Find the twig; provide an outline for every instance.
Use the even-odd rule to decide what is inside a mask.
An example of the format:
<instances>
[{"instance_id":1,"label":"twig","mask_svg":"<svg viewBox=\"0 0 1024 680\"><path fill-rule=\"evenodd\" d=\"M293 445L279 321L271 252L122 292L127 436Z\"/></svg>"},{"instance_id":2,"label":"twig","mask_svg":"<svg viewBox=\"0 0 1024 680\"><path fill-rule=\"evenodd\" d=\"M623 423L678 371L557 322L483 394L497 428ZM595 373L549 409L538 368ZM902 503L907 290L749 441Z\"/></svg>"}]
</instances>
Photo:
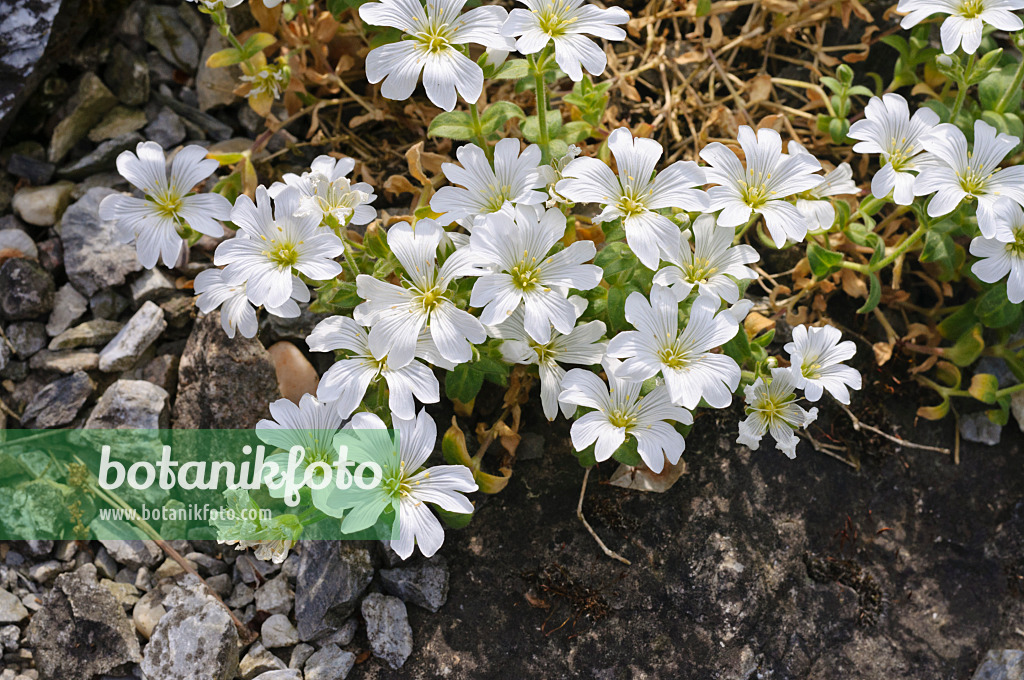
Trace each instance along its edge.
<instances>
[{"instance_id":1,"label":"twig","mask_svg":"<svg viewBox=\"0 0 1024 680\"><path fill-rule=\"evenodd\" d=\"M578 504L577 509L577 516L601 549L607 556L620 562L627 565L631 565L631 562L606 546L606 545L587 521L583 514L583 501L586 491L590 468L586 468Z\"/></svg>"},{"instance_id":2,"label":"twig","mask_svg":"<svg viewBox=\"0 0 1024 680\"><path fill-rule=\"evenodd\" d=\"M798 435L802 436L807 439L814 449L818 452L826 455L840 461L858 471L860 467L855 463L833 451L837 451L844 450L843 447L828 445L817 441L809 431L798 431Z\"/></svg>"},{"instance_id":3,"label":"twig","mask_svg":"<svg viewBox=\"0 0 1024 680\"><path fill-rule=\"evenodd\" d=\"M844 404L839 404L840 408L846 413L851 420L853 427L855 431L867 430L904 447L930 451L941 453L948 455L952 452L949 449L927 445L919 444L891 435L875 427L862 422Z\"/></svg>"}]
</instances>

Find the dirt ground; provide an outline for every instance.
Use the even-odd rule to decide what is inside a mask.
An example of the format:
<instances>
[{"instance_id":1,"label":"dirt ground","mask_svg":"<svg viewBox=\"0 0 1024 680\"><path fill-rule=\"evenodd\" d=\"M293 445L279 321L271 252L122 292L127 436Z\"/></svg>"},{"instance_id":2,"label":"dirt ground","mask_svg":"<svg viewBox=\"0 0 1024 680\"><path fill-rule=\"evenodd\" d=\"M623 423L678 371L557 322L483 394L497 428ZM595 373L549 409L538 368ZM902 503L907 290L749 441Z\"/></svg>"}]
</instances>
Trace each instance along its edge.
<instances>
[{"instance_id":1,"label":"dirt ground","mask_svg":"<svg viewBox=\"0 0 1024 680\"><path fill-rule=\"evenodd\" d=\"M688 472L665 495L635 492L603 484L615 467L604 463L591 479L584 510L599 535L634 564L628 567L605 557L574 515L583 472L569 453L568 426L535 422L523 429L544 435L543 456L518 462L506 491L479 502L477 516L467 529L450 533L442 550L453 572L448 603L437 615L410 608L417 649L399 674L375 665L366 677L535 678L852 679L909 678L935 680L970 678L986 649L1024 646L1024 436L1012 420L995 448L964 442L959 466L944 454L901 447L851 431L848 417L833 408L824 410L814 436L848 444L862 462L859 471L802 444L795 461L765 447L755 453L733 443L740 409L734 408L715 422L710 414L699 418L687 445ZM953 424L913 420L916 395L910 386L886 397L892 376L878 373L852 407L865 420L921 444L952 446Z\"/></svg>"}]
</instances>

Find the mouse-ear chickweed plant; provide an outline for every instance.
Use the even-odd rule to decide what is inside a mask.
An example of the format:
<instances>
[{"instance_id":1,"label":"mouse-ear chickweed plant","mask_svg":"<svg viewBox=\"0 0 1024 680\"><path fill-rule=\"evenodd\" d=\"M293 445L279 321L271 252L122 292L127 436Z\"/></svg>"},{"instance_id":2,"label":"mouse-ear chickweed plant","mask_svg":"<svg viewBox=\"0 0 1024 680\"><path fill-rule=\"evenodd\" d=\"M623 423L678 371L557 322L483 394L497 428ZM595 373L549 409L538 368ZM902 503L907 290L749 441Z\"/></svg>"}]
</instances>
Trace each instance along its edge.
<instances>
[{"instance_id":1,"label":"mouse-ear chickweed plant","mask_svg":"<svg viewBox=\"0 0 1024 680\"><path fill-rule=\"evenodd\" d=\"M231 46L210 57L209 66L241 66L240 89L256 112L268 116L277 99L317 107L316 87L345 91L368 110L373 91L401 108L421 88L432 105L427 135L457 146L432 179L407 155L423 188L409 217L377 216L375 186L354 179L355 161L335 151L266 188L259 184L251 152L209 154L197 145L179 150L168 170L162 150L150 141L118 158L118 168L143 197L111 196L101 206L146 267L183 262L199 236L228 234L194 284L201 313L219 310L227 335L256 336L260 314L294 318L313 296L312 311L329 314L306 339L310 351L333 353L336 361L302 403L277 402L257 428L264 441L286 451L285 430L306 431L304 469L334 460L331 439L342 427L368 432L361 460L383 460L384 475L375 489L347 495L303 489L308 509L241 537L234 526L220 526L224 540L278 559L311 522L332 521L353 532L397 519L396 552L434 554L444 539L440 521L461 527L474 509L466 494L499 492L509 479L522 411L536 382L545 419L569 419L572 447L584 467L608 460L658 473L680 462L689 434L709 409L743 411L734 440L756 450L767 434L788 458L826 399L849 405L863 378L852 366L856 347L825 314L828 296L860 296L859 313L887 334L873 349L880 363L898 349L926 359L911 371L919 383L938 392L940 403L919 410L926 419L944 417L958 397L987 403L992 421L1006 423L1012 395L1023 387L976 371L965 388L961 374L984 355L1004 359L1017 381L1024 380L1020 304L1024 297L1024 166L1020 166L1024 60L994 47L1007 31L1022 31L1018 0L901 1L898 8L913 36L884 39L900 52L890 88L859 86L849 65L800 86L820 93L821 114L811 154L788 126L738 125L735 136L669 155L646 126L626 127L609 108L613 79L599 81L631 17L622 9L576 0L523 0L513 9L458 0L330 1L325 12L312 1L251 3L263 29L240 41L227 22L228 1L204 0L199 4ZM457 419L442 437L443 465L430 465L437 425L422 407L445 399L458 416L469 417L485 381L506 388L499 421L477 427L481 451L471 456ZM326 45L342 21L356 22L367 44L363 96L334 73ZM772 355L774 333L754 306L753 287L786 275L800 280L793 296L769 301L792 322L791 340ZM900 283L913 263L940 294L937 302L910 302ZM498 474L483 472L483 454L497 440L506 452ZM219 166L233 169L211 192L196 191ZM900 335L887 311L912 320L917 331ZM795 303L814 299L814 318ZM256 500L235 494L228 500L248 506ZM928 84L907 92L927 69Z\"/></svg>"}]
</instances>

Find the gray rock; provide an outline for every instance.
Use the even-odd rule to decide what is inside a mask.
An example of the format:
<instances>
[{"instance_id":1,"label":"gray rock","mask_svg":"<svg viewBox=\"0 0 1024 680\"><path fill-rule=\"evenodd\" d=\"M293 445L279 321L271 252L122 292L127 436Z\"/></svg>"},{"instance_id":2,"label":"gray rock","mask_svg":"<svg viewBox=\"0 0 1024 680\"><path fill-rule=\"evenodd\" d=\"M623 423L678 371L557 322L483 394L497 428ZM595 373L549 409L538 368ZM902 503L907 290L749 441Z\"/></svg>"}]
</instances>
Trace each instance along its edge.
<instances>
[{"instance_id":1,"label":"gray rock","mask_svg":"<svg viewBox=\"0 0 1024 680\"><path fill-rule=\"evenodd\" d=\"M295 615L300 636L303 641L310 641L325 637L341 626L354 610L359 598L373 579L374 569L369 550L357 544L340 541L309 541L303 543L299 572L296 581Z\"/></svg>"},{"instance_id":2,"label":"gray rock","mask_svg":"<svg viewBox=\"0 0 1024 680\"><path fill-rule=\"evenodd\" d=\"M132 377L150 382L164 389L173 396L176 390L179 361L179 357L172 355L159 355L140 368Z\"/></svg>"},{"instance_id":3,"label":"gray rock","mask_svg":"<svg viewBox=\"0 0 1024 680\"><path fill-rule=\"evenodd\" d=\"M301 671L294 670L288 669L290 670L277 670L263 673L252 680L303 680Z\"/></svg>"},{"instance_id":4,"label":"gray rock","mask_svg":"<svg viewBox=\"0 0 1024 680\"><path fill-rule=\"evenodd\" d=\"M56 538L68 526L65 500L71 492L70 488L43 477L0 495L0 524L10 535L33 536L40 538ZM47 466L53 462L46 456L43 461Z\"/></svg>"},{"instance_id":5,"label":"gray rock","mask_svg":"<svg viewBox=\"0 0 1024 680\"><path fill-rule=\"evenodd\" d=\"M174 7L160 6L150 6L147 11L143 30L146 41L156 49L164 59L187 73L195 74L199 60L200 48L197 40Z\"/></svg>"},{"instance_id":6,"label":"gray rock","mask_svg":"<svg viewBox=\"0 0 1024 680\"><path fill-rule=\"evenodd\" d=\"M344 680L355 665L355 655L350 652L339 649L336 645L330 644L324 646L309 658L304 667L304 680Z\"/></svg>"},{"instance_id":7,"label":"gray rock","mask_svg":"<svg viewBox=\"0 0 1024 680\"><path fill-rule=\"evenodd\" d=\"M159 620L145 648L141 668L147 677L163 680L229 680L236 675L238 667L238 638L236 629L228 613L218 602L196 598L174 606Z\"/></svg>"},{"instance_id":8,"label":"gray rock","mask_svg":"<svg viewBox=\"0 0 1024 680\"><path fill-rule=\"evenodd\" d=\"M13 153L10 157L7 164L7 171L14 175L25 179L34 185L45 185L52 179L56 169L55 165L42 160L18 153Z\"/></svg>"},{"instance_id":9,"label":"gray rock","mask_svg":"<svg viewBox=\"0 0 1024 680\"><path fill-rule=\"evenodd\" d=\"M1024 392L1015 392L1011 398L1011 412L1021 431L1024 432Z\"/></svg>"},{"instance_id":10,"label":"gray rock","mask_svg":"<svg viewBox=\"0 0 1024 680\"><path fill-rule=\"evenodd\" d=\"M115 372L125 370L131 367L138 361L142 354L160 335L167 328L163 310L152 302L146 302L132 317L125 326L100 352L99 361L100 370L106 372Z\"/></svg>"},{"instance_id":11,"label":"gray rock","mask_svg":"<svg viewBox=\"0 0 1024 680\"><path fill-rule=\"evenodd\" d=\"M159 268L153 268L142 272L131 285L132 298L136 307L140 307L149 300L159 303L176 294L176 287Z\"/></svg>"},{"instance_id":12,"label":"gray rock","mask_svg":"<svg viewBox=\"0 0 1024 680\"><path fill-rule=\"evenodd\" d=\"M20 644L21 632L18 626L12 624L0 627L0 646L7 651L14 651L18 649Z\"/></svg>"},{"instance_id":13,"label":"gray rock","mask_svg":"<svg viewBox=\"0 0 1024 680\"><path fill-rule=\"evenodd\" d=\"M0 623L18 623L28 617L28 612L21 602L18 597L6 590L0 589Z\"/></svg>"},{"instance_id":14,"label":"gray rock","mask_svg":"<svg viewBox=\"0 0 1024 680\"><path fill-rule=\"evenodd\" d=\"M393 569L382 569L379 573L384 590L408 603L414 604L436 613L447 599L448 589L449 571L445 561L441 556L437 556L416 566L400 567Z\"/></svg>"},{"instance_id":15,"label":"gray rock","mask_svg":"<svg viewBox=\"0 0 1024 680\"><path fill-rule=\"evenodd\" d=\"M47 313L53 308L55 288L53 277L35 261L22 258L12 258L0 265L0 314L12 320L33 318Z\"/></svg>"},{"instance_id":16,"label":"gray rock","mask_svg":"<svg viewBox=\"0 0 1024 680\"><path fill-rule=\"evenodd\" d=\"M119 243L114 222L106 222L99 219L99 205L103 198L115 192L105 188L92 188L63 214L59 230L64 251L65 268L70 281L79 291L88 296L92 296L102 289L124 283L128 274L142 270L142 266L139 262L133 245Z\"/></svg>"},{"instance_id":17,"label":"gray rock","mask_svg":"<svg viewBox=\"0 0 1024 680\"><path fill-rule=\"evenodd\" d=\"M144 56L129 49L118 42L111 51L109 62L104 74L106 82L112 91L125 106L140 106L148 101L150 90L150 81L148 64Z\"/></svg>"},{"instance_id":18,"label":"gray rock","mask_svg":"<svg viewBox=\"0 0 1024 680\"><path fill-rule=\"evenodd\" d=\"M53 226L64 211L68 204L74 185L69 182L63 181L52 185L23 188L15 193L11 205L15 213L24 221L35 226Z\"/></svg>"},{"instance_id":19,"label":"gray rock","mask_svg":"<svg viewBox=\"0 0 1024 680\"><path fill-rule=\"evenodd\" d=\"M358 622L356 618L352 617L347 620L341 627L329 635L318 640L317 644L321 646L329 644L333 644L339 647L344 647L351 643L358 628Z\"/></svg>"},{"instance_id":20,"label":"gray rock","mask_svg":"<svg viewBox=\"0 0 1024 680\"><path fill-rule=\"evenodd\" d=\"M98 369L99 357L97 352L81 351L57 351L41 350L30 358L29 367L34 370L47 371L53 371L65 374L69 374L78 371L90 371Z\"/></svg>"},{"instance_id":21,"label":"gray rock","mask_svg":"<svg viewBox=\"0 0 1024 680\"><path fill-rule=\"evenodd\" d=\"M53 589L45 597L42 608L33 616L26 632L27 643L35 649L34 656L41 680L87 680L129 663L136 663L142 660L138 640L124 611L111 592L97 582L96 571L92 565L85 565L74 572L58 576Z\"/></svg>"},{"instance_id":22,"label":"gray rock","mask_svg":"<svg viewBox=\"0 0 1024 680\"><path fill-rule=\"evenodd\" d=\"M206 66L206 61L214 53L229 47L227 40L216 31L210 30L204 46L196 79L196 85L199 109L204 112L214 108L233 104L237 98L232 92L238 84L241 71L237 64L229 67L211 68Z\"/></svg>"},{"instance_id":23,"label":"gray rock","mask_svg":"<svg viewBox=\"0 0 1024 680\"><path fill-rule=\"evenodd\" d=\"M234 130L228 125L209 114L176 99L170 94L157 91L153 93L154 99L160 103L170 108L181 117L197 126L215 140L222 141L229 139L234 135Z\"/></svg>"},{"instance_id":24,"label":"gray rock","mask_svg":"<svg viewBox=\"0 0 1024 680\"><path fill-rule=\"evenodd\" d=\"M80 324L61 333L50 341L48 349L53 350L60 350L73 349L81 347L94 347L107 344L123 328L124 324L106 319L100 318Z\"/></svg>"},{"instance_id":25,"label":"gray rock","mask_svg":"<svg viewBox=\"0 0 1024 680\"><path fill-rule=\"evenodd\" d=\"M986 654L971 680L1024 680L1024 651L1018 650L990 650Z\"/></svg>"},{"instance_id":26,"label":"gray rock","mask_svg":"<svg viewBox=\"0 0 1024 680\"><path fill-rule=\"evenodd\" d=\"M105 548L101 547L97 552L93 562L99 576L108 579L114 579L119 569L117 564L113 558Z\"/></svg>"},{"instance_id":27,"label":"gray rock","mask_svg":"<svg viewBox=\"0 0 1024 680\"><path fill-rule=\"evenodd\" d=\"M66 283L57 290L54 301L53 310L46 326L46 333L53 338L66 330L88 310L88 300L70 284Z\"/></svg>"},{"instance_id":28,"label":"gray rock","mask_svg":"<svg viewBox=\"0 0 1024 680\"><path fill-rule=\"evenodd\" d=\"M119 563L132 569L138 569L142 567L155 567L164 559L164 553L155 542L146 540L100 540L100 542L114 560Z\"/></svg>"},{"instance_id":29,"label":"gray rock","mask_svg":"<svg viewBox=\"0 0 1024 680\"><path fill-rule=\"evenodd\" d=\"M46 584L53 580L58 575L70 569L57 560L48 560L34 565L29 568L29 578L39 584Z\"/></svg>"},{"instance_id":30,"label":"gray rock","mask_svg":"<svg viewBox=\"0 0 1024 680\"><path fill-rule=\"evenodd\" d=\"M144 130L146 138L159 144L166 149L173 147L182 142L186 136L186 130L183 120L168 107L164 107L153 121Z\"/></svg>"},{"instance_id":31,"label":"gray rock","mask_svg":"<svg viewBox=\"0 0 1024 680\"><path fill-rule=\"evenodd\" d=\"M975 412L963 416L960 420L960 434L965 440L994 446L999 444L1002 426L992 423L984 412Z\"/></svg>"},{"instance_id":32,"label":"gray rock","mask_svg":"<svg viewBox=\"0 0 1024 680\"><path fill-rule=\"evenodd\" d=\"M175 428L191 429L251 428L264 416L270 402L277 399L279 394L276 372L268 352L257 339L228 338L221 327L219 313L215 312L197 320L182 354L174 412Z\"/></svg>"},{"instance_id":33,"label":"gray rock","mask_svg":"<svg viewBox=\"0 0 1024 680\"><path fill-rule=\"evenodd\" d=\"M117 138L142 129L146 126L148 121L144 111L119 105L110 110L99 124L90 131L88 136L91 141L98 143Z\"/></svg>"},{"instance_id":34,"label":"gray rock","mask_svg":"<svg viewBox=\"0 0 1024 680\"><path fill-rule=\"evenodd\" d=\"M8 367L12 353L11 349L8 344L8 343L0 339L0 372L5 371ZM4 422L1 418L0 423ZM0 373L1 377L4 374Z\"/></svg>"},{"instance_id":35,"label":"gray rock","mask_svg":"<svg viewBox=\"0 0 1024 680\"><path fill-rule=\"evenodd\" d=\"M61 168L58 173L62 177L76 180L85 179L98 174L115 169L117 157L126 150L135 150L138 144L145 140L138 132L129 132L114 138L103 142L94 150L80 159Z\"/></svg>"},{"instance_id":36,"label":"gray rock","mask_svg":"<svg viewBox=\"0 0 1024 680\"><path fill-rule=\"evenodd\" d=\"M228 597L232 591L232 580L230 574L219 574L214 576L210 576L206 578L207 585L220 597L223 599Z\"/></svg>"},{"instance_id":37,"label":"gray rock","mask_svg":"<svg viewBox=\"0 0 1024 680\"><path fill-rule=\"evenodd\" d=\"M86 429L160 429L168 427L168 395L166 391L157 386L145 381L127 380L118 380L107 389L97 403L85 425Z\"/></svg>"},{"instance_id":38,"label":"gray rock","mask_svg":"<svg viewBox=\"0 0 1024 680\"><path fill-rule=\"evenodd\" d=\"M22 257L30 259L38 259L39 254L38 249L31 236L21 229L17 228L5 228L0 230L0 256L4 259L11 257Z\"/></svg>"},{"instance_id":39,"label":"gray rock","mask_svg":"<svg viewBox=\"0 0 1024 680\"><path fill-rule=\"evenodd\" d=\"M89 131L96 125L111 108L116 105L118 100L95 74L87 71L81 78L76 92L68 103L69 114L55 127L51 140L47 159L52 163L59 163L77 142L86 136Z\"/></svg>"},{"instance_id":40,"label":"gray rock","mask_svg":"<svg viewBox=\"0 0 1024 680\"><path fill-rule=\"evenodd\" d=\"M128 300L123 296L109 289L104 289L94 294L90 299L90 307L95 317L102 319L107 319L116 320L119 316L128 306Z\"/></svg>"},{"instance_id":41,"label":"gray rock","mask_svg":"<svg viewBox=\"0 0 1024 680\"><path fill-rule=\"evenodd\" d=\"M287 579L283 575L266 582L255 591L255 601L257 610L272 614L282 614L286 615L291 611L294 598L294 594L288 585Z\"/></svg>"},{"instance_id":42,"label":"gray rock","mask_svg":"<svg viewBox=\"0 0 1024 680\"><path fill-rule=\"evenodd\" d=\"M46 346L47 340L45 326L42 322L28 321L10 323L5 330L6 337L14 353L18 358L25 359L30 357L38 352Z\"/></svg>"},{"instance_id":43,"label":"gray rock","mask_svg":"<svg viewBox=\"0 0 1024 680\"><path fill-rule=\"evenodd\" d=\"M298 644L299 640L298 630L284 614L274 614L266 619L261 628L261 639L264 646L271 649L292 646Z\"/></svg>"},{"instance_id":44,"label":"gray rock","mask_svg":"<svg viewBox=\"0 0 1024 680\"><path fill-rule=\"evenodd\" d=\"M366 622L368 639L374 656L383 660L393 669L400 669L411 654L413 646L412 631L408 621L406 606L399 598L371 592L362 602L361 611Z\"/></svg>"},{"instance_id":45,"label":"gray rock","mask_svg":"<svg viewBox=\"0 0 1024 680\"><path fill-rule=\"evenodd\" d=\"M21 421L25 427L38 428L51 428L66 425L74 420L83 404L92 394L96 385L85 372L78 371L46 386L35 395L24 411Z\"/></svg>"},{"instance_id":46,"label":"gray rock","mask_svg":"<svg viewBox=\"0 0 1024 680\"><path fill-rule=\"evenodd\" d=\"M256 642L250 648L248 652L239 664L239 674L243 680L251 680L257 676L264 673L277 670L286 670L288 666L283 661L268 650L260 642Z\"/></svg>"},{"instance_id":47,"label":"gray rock","mask_svg":"<svg viewBox=\"0 0 1024 680\"><path fill-rule=\"evenodd\" d=\"M310 656L314 653L315 649L312 645L305 643L300 643L293 648L288 667L290 669L301 670Z\"/></svg>"},{"instance_id":48,"label":"gray rock","mask_svg":"<svg viewBox=\"0 0 1024 680\"><path fill-rule=\"evenodd\" d=\"M254 602L254 591L252 587L244 583L240 582L235 585L230 597L225 601L231 608L241 609Z\"/></svg>"}]
</instances>

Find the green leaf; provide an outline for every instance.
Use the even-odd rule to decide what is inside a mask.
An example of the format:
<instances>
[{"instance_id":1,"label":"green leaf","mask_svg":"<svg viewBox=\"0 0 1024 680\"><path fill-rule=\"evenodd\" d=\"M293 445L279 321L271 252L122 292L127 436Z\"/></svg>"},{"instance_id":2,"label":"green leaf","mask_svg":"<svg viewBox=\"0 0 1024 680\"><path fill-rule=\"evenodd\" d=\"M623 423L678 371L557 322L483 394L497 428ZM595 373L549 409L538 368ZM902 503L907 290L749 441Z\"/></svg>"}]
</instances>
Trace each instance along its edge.
<instances>
[{"instance_id":1,"label":"green leaf","mask_svg":"<svg viewBox=\"0 0 1024 680\"><path fill-rule=\"evenodd\" d=\"M956 341L952 347L943 349L943 355L957 366L964 367L970 366L980 357L985 345L982 334L982 327L979 323Z\"/></svg>"},{"instance_id":2,"label":"green leaf","mask_svg":"<svg viewBox=\"0 0 1024 680\"><path fill-rule=\"evenodd\" d=\"M209 68L220 68L236 64L242 62L247 58L242 52L235 48L226 48L210 55L207 60L206 65Z\"/></svg>"},{"instance_id":3,"label":"green leaf","mask_svg":"<svg viewBox=\"0 0 1024 680\"><path fill-rule=\"evenodd\" d=\"M979 322L974 310L976 303L972 301L966 304L954 313L944 319L938 324L937 329L944 339L950 340L961 337L969 331L972 326Z\"/></svg>"},{"instance_id":4,"label":"green leaf","mask_svg":"<svg viewBox=\"0 0 1024 680\"><path fill-rule=\"evenodd\" d=\"M815 242L811 241L808 244L807 253L808 263L812 272L816 278L820 280L832 273L839 270L844 257L841 253L828 250L822 247Z\"/></svg>"},{"instance_id":5,"label":"green leaf","mask_svg":"<svg viewBox=\"0 0 1024 680\"><path fill-rule=\"evenodd\" d=\"M994 111L999 100L1012 86L1017 67L1016 64L1009 64L991 72L978 84L978 95L982 108L988 111ZM1012 96L1005 111L1019 111L1022 97L1022 89L1018 87L1017 91Z\"/></svg>"},{"instance_id":6,"label":"green leaf","mask_svg":"<svg viewBox=\"0 0 1024 680\"><path fill-rule=\"evenodd\" d=\"M487 107L481 115L481 126L484 134L489 135L501 129L508 120L515 119L521 120L525 118L525 114L520 107L509 101L496 101Z\"/></svg>"},{"instance_id":7,"label":"green leaf","mask_svg":"<svg viewBox=\"0 0 1024 680\"><path fill-rule=\"evenodd\" d=\"M736 335L722 346L722 352L734 360L742 367L747 360L752 358L752 354L749 340L745 331L741 327Z\"/></svg>"},{"instance_id":8,"label":"green leaf","mask_svg":"<svg viewBox=\"0 0 1024 680\"><path fill-rule=\"evenodd\" d=\"M712 3L711 0L698 0L695 16L698 17L703 17L709 15L712 7Z\"/></svg>"},{"instance_id":9,"label":"green leaf","mask_svg":"<svg viewBox=\"0 0 1024 680\"><path fill-rule=\"evenodd\" d=\"M524 137L531 142L540 142L540 131L539 120L537 115L527 117L521 128ZM547 123L549 139L556 138L562 126L562 120L560 110L547 111Z\"/></svg>"},{"instance_id":10,"label":"green leaf","mask_svg":"<svg viewBox=\"0 0 1024 680\"><path fill-rule=\"evenodd\" d=\"M465 403L469 403L476 397L483 385L484 374L473 369L470 363L465 363L457 366L446 374L445 381L445 388L447 397Z\"/></svg>"},{"instance_id":11,"label":"green leaf","mask_svg":"<svg viewBox=\"0 0 1024 680\"><path fill-rule=\"evenodd\" d=\"M1007 113L1001 114L991 111L984 111L981 115L981 120L996 128L999 132L1015 136L1019 140L1024 133L1024 124L1016 114L1012 113ZM1013 153L1021 147L1020 142L1007 153ZM1021 97L1017 97L1018 103Z\"/></svg>"},{"instance_id":12,"label":"green leaf","mask_svg":"<svg viewBox=\"0 0 1024 680\"><path fill-rule=\"evenodd\" d=\"M608 306L607 311L608 319L609 337L624 330L631 328L631 326L626 319L624 307L626 300L630 294L637 291L636 287L631 284L627 284L619 286L615 286L609 289L608 294Z\"/></svg>"},{"instance_id":13,"label":"green leaf","mask_svg":"<svg viewBox=\"0 0 1024 680\"><path fill-rule=\"evenodd\" d=\"M431 122L428 129L428 136L448 138L458 140L466 140L473 139L475 135L470 114L465 112L457 111L439 113Z\"/></svg>"},{"instance_id":14,"label":"green leaf","mask_svg":"<svg viewBox=\"0 0 1024 680\"><path fill-rule=\"evenodd\" d=\"M882 290L881 282L877 274L872 272L869 277L869 293L866 301L862 307L856 311L859 314L864 314L869 312L876 308L880 302Z\"/></svg>"},{"instance_id":15,"label":"green leaf","mask_svg":"<svg viewBox=\"0 0 1024 680\"><path fill-rule=\"evenodd\" d=\"M950 280L956 272L956 246L953 240L946 234L930 230L925 234L924 245L918 260L927 263L933 263L939 267L940 272L938 276L939 280L946 281Z\"/></svg>"},{"instance_id":16,"label":"green leaf","mask_svg":"<svg viewBox=\"0 0 1024 680\"><path fill-rule=\"evenodd\" d=\"M336 313L352 309L363 301L357 293L355 282L330 280L326 282L317 289L317 299L310 305L310 311L319 313L327 312Z\"/></svg>"},{"instance_id":17,"label":"green leaf","mask_svg":"<svg viewBox=\"0 0 1024 680\"><path fill-rule=\"evenodd\" d=\"M529 76L529 65L526 59L515 59L504 62L492 78L497 79L518 80Z\"/></svg>"},{"instance_id":18,"label":"green leaf","mask_svg":"<svg viewBox=\"0 0 1024 680\"><path fill-rule=\"evenodd\" d=\"M918 408L916 414L922 418L933 421L940 420L947 415L950 407L950 402L948 397L943 397L943 399L938 405L927 407L923 406Z\"/></svg>"},{"instance_id":19,"label":"green leaf","mask_svg":"<svg viewBox=\"0 0 1024 680\"><path fill-rule=\"evenodd\" d=\"M568 151L568 145L562 138L554 138L549 141L549 157L553 159L561 159Z\"/></svg>"},{"instance_id":20,"label":"green leaf","mask_svg":"<svg viewBox=\"0 0 1024 680\"><path fill-rule=\"evenodd\" d=\"M447 528L455 530L464 528L469 524L475 513L458 513L445 510L439 506L433 505L434 509L445 524Z\"/></svg>"},{"instance_id":21,"label":"green leaf","mask_svg":"<svg viewBox=\"0 0 1024 680\"><path fill-rule=\"evenodd\" d=\"M996 393L999 388L998 380L994 375L982 373L973 376L967 392L974 398L987 404L992 404L996 403Z\"/></svg>"},{"instance_id":22,"label":"green leaf","mask_svg":"<svg viewBox=\"0 0 1024 680\"><path fill-rule=\"evenodd\" d=\"M628 269L636 266L640 262L624 242L613 242L605 245L595 258L594 263L604 271L604 278L609 278Z\"/></svg>"},{"instance_id":23,"label":"green leaf","mask_svg":"<svg viewBox=\"0 0 1024 680\"><path fill-rule=\"evenodd\" d=\"M1006 283L1002 282L991 287L978 299L974 311L978 320L987 327L995 329L1011 327L1016 328L1021 324L1022 310L1021 305L1016 305L1010 302L1007 297Z\"/></svg>"},{"instance_id":24,"label":"green leaf","mask_svg":"<svg viewBox=\"0 0 1024 680\"><path fill-rule=\"evenodd\" d=\"M641 465L643 461L638 452L636 438L628 436L623 443L612 455L615 460L623 464L633 467Z\"/></svg>"},{"instance_id":25,"label":"green leaf","mask_svg":"<svg viewBox=\"0 0 1024 680\"><path fill-rule=\"evenodd\" d=\"M259 32L253 35L242 45L243 60L250 58L259 52L277 42L276 37L268 33Z\"/></svg>"},{"instance_id":26,"label":"green leaf","mask_svg":"<svg viewBox=\"0 0 1024 680\"><path fill-rule=\"evenodd\" d=\"M593 128L590 123L583 121L573 121L564 125L558 137L563 140L568 144L574 144L585 140L592 136Z\"/></svg>"}]
</instances>

